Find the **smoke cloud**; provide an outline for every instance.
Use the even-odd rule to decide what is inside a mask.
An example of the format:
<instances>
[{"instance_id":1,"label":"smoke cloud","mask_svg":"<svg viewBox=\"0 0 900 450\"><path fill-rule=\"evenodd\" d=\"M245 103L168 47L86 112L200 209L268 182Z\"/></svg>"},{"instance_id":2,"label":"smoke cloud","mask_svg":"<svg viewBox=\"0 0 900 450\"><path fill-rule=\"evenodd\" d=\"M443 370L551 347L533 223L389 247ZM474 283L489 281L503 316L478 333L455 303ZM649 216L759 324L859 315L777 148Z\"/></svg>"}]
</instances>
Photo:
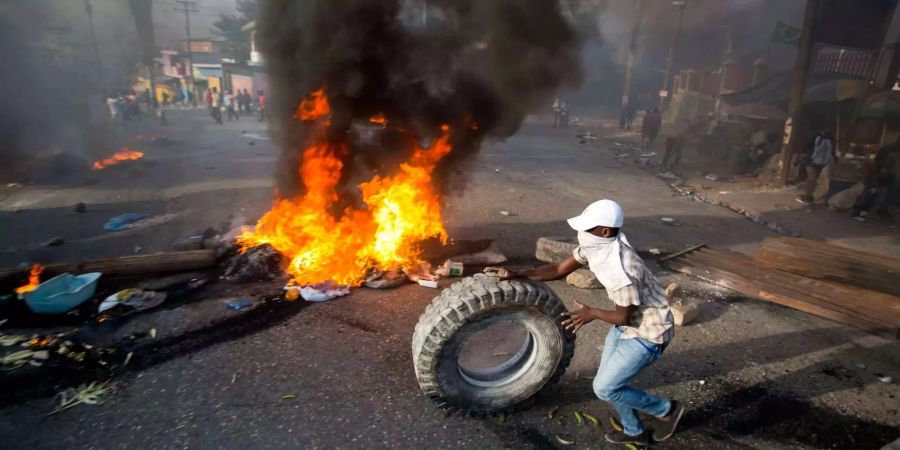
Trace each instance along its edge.
<instances>
[{"instance_id":1,"label":"smoke cloud","mask_svg":"<svg viewBox=\"0 0 900 450\"><path fill-rule=\"evenodd\" d=\"M291 118L299 102L309 93L325 87L332 110L332 136L349 136L350 152L345 157L344 186L349 189L368 172L389 170L408 155L409 146L395 145L401 138L387 132L374 143L352 138L369 118L382 112L394 126L412 132L425 142L438 135L442 124L450 125L454 151L442 161L435 174L445 188L460 163L475 154L484 138L506 138L517 131L528 112L547 105L558 86L575 86L580 82L579 43L576 34L562 15L557 0L431 0L426 3L391 0L268 0L261 3L258 41L265 56L273 91L269 96L270 108L281 123L284 146L278 177L282 195L297 194L302 187L296 171L310 132L309 126Z\"/></svg>"}]
</instances>

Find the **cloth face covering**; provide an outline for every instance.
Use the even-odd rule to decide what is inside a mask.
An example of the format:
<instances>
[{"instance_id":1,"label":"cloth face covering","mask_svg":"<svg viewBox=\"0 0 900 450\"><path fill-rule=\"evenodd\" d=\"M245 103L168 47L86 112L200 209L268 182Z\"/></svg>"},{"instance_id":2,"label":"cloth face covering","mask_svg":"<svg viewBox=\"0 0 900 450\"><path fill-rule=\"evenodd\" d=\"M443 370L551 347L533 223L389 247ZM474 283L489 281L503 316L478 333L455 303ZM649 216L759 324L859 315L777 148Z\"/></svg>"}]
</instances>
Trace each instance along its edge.
<instances>
[{"instance_id":1,"label":"cloth face covering","mask_svg":"<svg viewBox=\"0 0 900 450\"><path fill-rule=\"evenodd\" d=\"M624 234L620 232L616 237L605 238L597 236L585 231L579 231L577 236L582 252L582 256L588 260L588 266L608 292L612 292L632 284L631 280L625 271L621 259L621 244L631 246Z\"/></svg>"}]
</instances>

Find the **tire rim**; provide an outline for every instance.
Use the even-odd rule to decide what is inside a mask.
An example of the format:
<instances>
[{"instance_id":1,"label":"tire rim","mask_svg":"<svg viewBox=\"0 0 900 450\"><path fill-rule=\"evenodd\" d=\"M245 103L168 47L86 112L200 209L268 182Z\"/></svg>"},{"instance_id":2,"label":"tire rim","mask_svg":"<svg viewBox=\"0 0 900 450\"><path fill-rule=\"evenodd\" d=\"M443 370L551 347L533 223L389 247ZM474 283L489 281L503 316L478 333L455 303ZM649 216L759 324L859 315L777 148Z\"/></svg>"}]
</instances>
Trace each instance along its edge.
<instances>
[{"instance_id":1,"label":"tire rim","mask_svg":"<svg viewBox=\"0 0 900 450\"><path fill-rule=\"evenodd\" d=\"M514 320L503 321L515 324L525 329L526 335L518 349L511 357L499 363L488 367L480 368L467 367L459 360L461 356L457 355L457 366L459 374L468 383L474 386L485 388L497 387L512 383L533 367L537 355L535 337L525 325ZM471 336L461 343L464 347L471 338Z\"/></svg>"}]
</instances>

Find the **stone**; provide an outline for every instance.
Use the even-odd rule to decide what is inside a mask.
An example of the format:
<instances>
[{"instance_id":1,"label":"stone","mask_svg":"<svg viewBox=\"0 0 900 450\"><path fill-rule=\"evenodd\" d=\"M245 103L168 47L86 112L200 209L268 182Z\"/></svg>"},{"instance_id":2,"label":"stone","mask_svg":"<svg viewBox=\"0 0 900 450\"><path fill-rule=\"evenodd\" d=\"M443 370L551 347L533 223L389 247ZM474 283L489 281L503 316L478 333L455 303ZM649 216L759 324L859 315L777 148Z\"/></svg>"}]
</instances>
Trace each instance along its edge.
<instances>
[{"instance_id":1,"label":"stone","mask_svg":"<svg viewBox=\"0 0 900 450\"><path fill-rule=\"evenodd\" d=\"M699 312L699 307L695 304L677 304L669 306L672 313L674 320L674 324L677 326L684 326L696 319Z\"/></svg>"},{"instance_id":2,"label":"stone","mask_svg":"<svg viewBox=\"0 0 900 450\"><path fill-rule=\"evenodd\" d=\"M676 283L670 283L668 287L666 288L665 292L666 296L670 303L681 294L682 290L681 286Z\"/></svg>"},{"instance_id":3,"label":"stone","mask_svg":"<svg viewBox=\"0 0 900 450\"><path fill-rule=\"evenodd\" d=\"M601 289L603 286L592 272L587 269L579 269L566 276L566 282L571 285L584 289Z\"/></svg>"},{"instance_id":4,"label":"stone","mask_svg":"<svg viewBox=\"0 0 900 450\"><path fill-rule=\"evenodd\" d=\"M74 212L79 214L82 213L86 212L86 204L82 202L78 202L74 207Z\"/></svg>"}]
</instances>

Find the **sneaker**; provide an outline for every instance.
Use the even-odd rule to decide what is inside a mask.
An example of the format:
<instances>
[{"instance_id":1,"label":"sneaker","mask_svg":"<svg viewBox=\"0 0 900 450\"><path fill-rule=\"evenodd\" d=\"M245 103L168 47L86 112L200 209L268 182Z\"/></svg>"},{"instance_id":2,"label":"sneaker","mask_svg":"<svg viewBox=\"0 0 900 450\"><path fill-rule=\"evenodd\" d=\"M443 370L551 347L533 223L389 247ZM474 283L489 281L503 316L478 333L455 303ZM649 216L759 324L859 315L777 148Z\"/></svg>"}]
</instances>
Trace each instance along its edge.
<instances>
[{"instance_id":1,"label":"sneaker","mask_svg":"<svg viewBox=\"0 0 900 450\"><path fill-rule=\"evenodd\" d=\"M659 419L653 434L654 441L664 441L673 435L683 414L685 409L683 403L672 399L669 413L665 416Z\"/></svg>"},{"instance_id":2,"label":"sneaker","mask_svg":"<svg viewBox=\"0 0 900 450\"><path fill-rule=\"evenodd\" d=\"M636 436L631 436L619 431L612 431L605 434L605 438L608 442L616 444L633 444L641 446L648 446L651 444L649 434L647 430Z\"/></svg>"}]
</instances>

